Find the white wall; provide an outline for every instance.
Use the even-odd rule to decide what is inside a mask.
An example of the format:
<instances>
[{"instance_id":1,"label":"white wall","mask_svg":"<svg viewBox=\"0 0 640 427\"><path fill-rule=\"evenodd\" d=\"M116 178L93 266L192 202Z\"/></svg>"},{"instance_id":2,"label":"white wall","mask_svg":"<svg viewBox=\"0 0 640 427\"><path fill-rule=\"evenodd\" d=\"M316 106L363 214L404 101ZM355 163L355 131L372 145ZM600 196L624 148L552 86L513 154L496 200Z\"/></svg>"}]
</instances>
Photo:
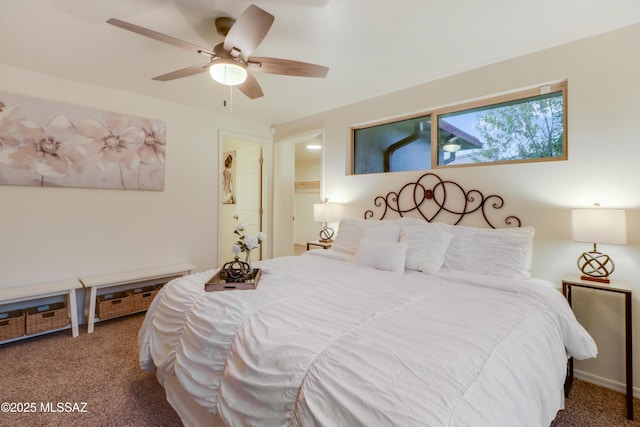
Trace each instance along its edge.
<instances>
[{"instance_id":1,"label":"white wall","mask_svg":"<svg viewBox=\"0 0 640 427\"><path fill-rule=\"evenodd\" d=\"M525 225L536 226L534 275L559 283L566 272L576 272L576 259L588 246L570 241L570 210L574 207L588 207L599 201L603 207L628 209L628 246L601 246L616 262L615 278L632 280L634 289L633 307L640 314L640 194L638 190L640 149L638 122L640 115L640 55L636 54L640 31L640 24L624 29L473 70L278 126L275 135L276 141L314 129L324 129L324 195L333 201L348 203L350 215L361 217L365 209L373 207L373 197L397 190L405 183L417 178L422 172L403 172L354 176L346 175L349 159L349 130L351 126L409 114L568 78L568 127L569 161L441 169L436 172L444 178L457 181L465 187L502 195L507 203L505 210L519 216ZM577 317L594 336L600 351L597 359L577 363L576 368L582 376L620 390L624 381L624 323L622 298L590 291L575 292L574 300ZM640 316L636 315L634 325L637 354L640 349ZM635 384L640 385L640 358L635 357Z\"/></svg>"},{"instance_id":2,"label":"white wall","mask_svg":"<svg viewBox=\"0 0 640 427\"><path fill-rule=\"evenodd\" d=\"M15 186L0 186L0 288L130 270L176 263L193 263L202 271L216 266L218 256L217 252L219 155L218 131L227 131L271 139L270 125L246 120L105 88L88 85L0 65L0 91L62 102L166 121L167 132L165 191L159 192Z\"/></svg>"}]
</instances>

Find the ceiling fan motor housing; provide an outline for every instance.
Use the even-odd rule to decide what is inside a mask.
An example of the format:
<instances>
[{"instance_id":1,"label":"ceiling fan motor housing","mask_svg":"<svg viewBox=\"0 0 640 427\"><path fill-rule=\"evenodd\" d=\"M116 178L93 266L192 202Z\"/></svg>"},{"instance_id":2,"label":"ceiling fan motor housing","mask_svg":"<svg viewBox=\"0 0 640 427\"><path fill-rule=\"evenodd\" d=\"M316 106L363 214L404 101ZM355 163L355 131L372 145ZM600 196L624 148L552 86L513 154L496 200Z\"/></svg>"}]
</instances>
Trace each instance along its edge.
<instances>
[{"instance_id":1,"label":"ceiling fan motor housing","mask_svg":"<svg viewBox=\"0 0 640 427\"><path fill-rule=\"evenodd\" d=\"M230 17L219 17L215 19L215 25L217 33L222 36L226 37L229 31L235 22L235 19Z\"/></svg>"}]
</instances>

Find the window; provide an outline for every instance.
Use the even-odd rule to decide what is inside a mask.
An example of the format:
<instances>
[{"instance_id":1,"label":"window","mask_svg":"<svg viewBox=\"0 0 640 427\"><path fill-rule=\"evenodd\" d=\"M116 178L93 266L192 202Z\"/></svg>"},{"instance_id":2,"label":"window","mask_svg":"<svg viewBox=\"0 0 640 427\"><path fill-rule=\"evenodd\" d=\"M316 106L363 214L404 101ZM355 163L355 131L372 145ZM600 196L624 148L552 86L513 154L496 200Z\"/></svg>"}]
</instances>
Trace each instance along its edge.
<instances>
[{"instance_id":1,"label":"window","mask_svg":"<svg viewBox=\"0 0 640 427\"><path fill-rule=\"evenodd\" d=\"M462 109L458 108L454 111L437 115L438 166L537 160L566 160L565 101L566 84L552 89L551 85L535 91L536 95L521 93L512 96L503 101Z\"/></svg>"},{"instance_id":2,"label":"window","mask_svg":"<svg viewBox=\"0 0 640 427\"><path fill-rule=\"evenodd\" d=\"M567 82L551 85L438 110L416 117L359 128L352 128L353 173L357 174L428 169L452 166L540 161L567 160L566 115L566 102Z\"/></svg>"},{"instance_id":3,"label":"window","mask_svg":"<svg viewBox=\"0 0 640 427\"><path fill-rule=\"evenodd\" d=\"M422 170L431 168L431 117L427 115L388 123L379 124L364 128L352 130L354 162L353 174L362 174L399 171Z\"/></svg>"}]
</instances>

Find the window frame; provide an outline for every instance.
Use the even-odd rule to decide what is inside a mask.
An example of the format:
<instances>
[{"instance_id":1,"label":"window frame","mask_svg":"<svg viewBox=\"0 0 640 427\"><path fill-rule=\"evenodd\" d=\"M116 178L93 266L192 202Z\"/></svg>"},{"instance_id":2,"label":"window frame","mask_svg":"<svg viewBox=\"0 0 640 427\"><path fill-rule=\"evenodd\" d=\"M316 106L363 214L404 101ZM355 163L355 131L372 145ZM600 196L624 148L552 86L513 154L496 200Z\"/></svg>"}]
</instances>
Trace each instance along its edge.
<instances>
[{"instance_id":1,"label":"window frame","mask_svg":"<svg viewBox=\"0 0 640 427\"><path fill-rule=\"evenodd\" d=\"M411 120L416 118L429 116L431 125L431 167L427 170L432 170L448 168L481 166L556 161L568 161L568 119L567 115L568 105L568 81L564 80L559 82L549 83L531 88L489 97L413 114L356 126L350 127L350 164L349 171L351 175L366 175L371 173L355 173L356 158L355 153L356 132L364 129ZM528 99L560 91L562 99L562 123L563 129L562 142L563 152L561 156L508 160L501 160L460 164L439 164L440 147L438 142L439 132L439 117L442 115L493 106L499 104ZM386 172L370 172L374 173L388 173Z\"/></svg>"},{"instance_id":2,"label":"window frame","mask_svg":"<svg viewBox=\"0 0 640 427\"><path fill-rule=\"evenodd\" d=\"M528 89L502 95L495 96L439 109L433 112L432 117L432 126L431 130L432 150L432 169L437 169L457 167L467 167L492 165L526 163L537 162L560 161L568 160L567 115L567 80L558 83L543 85L532 89ZM485 107L490 107L497 104L506 103L519 100L524 101L527 99L558 92L562 94L563 106L562 104L563 115L562 119L563 129L563 155L554 157L541 157L526 159L504 160L491 161L470 163L466 164L456 164L442 165L438 164L440 148L438 144L433 144L433 141L438 141L439 121L439 116L447 114Z\"/></svg>"},{"instance_id":3,"label":"window frame","mask_svg":"<svg viewBox=\"0 0 640 427\"><path fill-rule=\"evenodd\" d=\"M433 115L429 112L422 112L413 114L369 123L365 125L359 126L352 126L350 129L350 135L351 139L350 146L350 166L349 170L351 175L367 175L377 173L382 173L405 172L419 170L426 170L424 169L401 170L391 171L357 173L355 172L356 166L356 146L355 148L356 139L355 135L356 131L389 125L394 125L403 122L409 122L420 118L428 119L433 127ZM431 155L433 155L433 147L430 147ZM433 133L430 133L430 139L433 140ZM433 167L433 157L431 160L431 167Z\"/></svg>"}]
</instances>

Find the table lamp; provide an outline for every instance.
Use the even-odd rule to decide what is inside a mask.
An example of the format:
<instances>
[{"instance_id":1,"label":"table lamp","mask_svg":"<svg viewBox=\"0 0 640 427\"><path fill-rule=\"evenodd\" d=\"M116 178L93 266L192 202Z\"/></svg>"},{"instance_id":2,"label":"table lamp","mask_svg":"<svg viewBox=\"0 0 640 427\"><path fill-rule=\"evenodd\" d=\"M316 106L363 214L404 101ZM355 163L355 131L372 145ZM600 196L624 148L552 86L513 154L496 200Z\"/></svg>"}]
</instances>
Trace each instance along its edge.
<instances>
[{"instance_id":1,"label":"table lamp","mask_svg":"<svg viewBox=\"0 0 640 427\"><path fill-rule=\"evenodd\" d=\"M338 221L336 205L328 202L328 199L324 199L324 203L317 203L313 205L314 221L322 223L323 225L320 231L320 242L327 243L333 242L334 230L327 226L328 223Z\"/></svg>"},{"instance_id":2,"label":"table lamp","mask_svg":"<svg viewBox=\"0 0 640 427\"><path fill-rule=\"evenodd\" d=\"M593 250L580 255L577 264L582 273L581 279L606 283L610 282L609 277L615 269L615 265L612 259L606 254L597 251L597 244L617 244L622 245L626 244L626 214L624 210L616 209L598 209L599 204L595 204L596 208L572 209L572 240L578 242L593 243Z\"/></svg>"}]
</instances>

